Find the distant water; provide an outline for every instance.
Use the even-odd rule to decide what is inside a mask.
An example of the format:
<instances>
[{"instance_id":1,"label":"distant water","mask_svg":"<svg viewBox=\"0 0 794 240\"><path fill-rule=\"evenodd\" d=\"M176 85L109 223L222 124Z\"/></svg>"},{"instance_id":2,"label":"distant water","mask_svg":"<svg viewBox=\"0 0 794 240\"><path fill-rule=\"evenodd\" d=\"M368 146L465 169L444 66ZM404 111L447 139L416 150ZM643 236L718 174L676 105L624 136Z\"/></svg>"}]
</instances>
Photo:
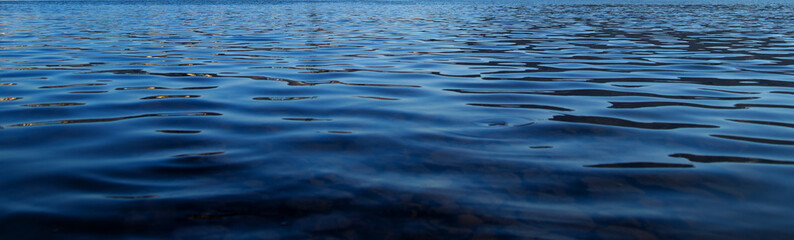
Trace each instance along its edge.
<instances>
[{"instance_id":1,"label":"distant water","mask_svg":"<svg viewBox=\"0 0 794 240\"><path fill-rule=\"evenodd\" d=\"M534 239L794 239L794 4L768 2L668 1L660 4L602 1L177 1L0 1L0 238L8 239Z\"/></svg>"}]
</instances>

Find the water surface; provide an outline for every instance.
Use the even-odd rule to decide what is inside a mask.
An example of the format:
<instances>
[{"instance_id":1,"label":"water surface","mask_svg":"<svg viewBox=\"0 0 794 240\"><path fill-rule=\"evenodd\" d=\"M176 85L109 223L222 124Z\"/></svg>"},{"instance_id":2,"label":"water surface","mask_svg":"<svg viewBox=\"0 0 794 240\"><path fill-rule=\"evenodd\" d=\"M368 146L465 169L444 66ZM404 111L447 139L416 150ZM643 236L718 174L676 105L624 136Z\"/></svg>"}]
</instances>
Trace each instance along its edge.
<instances>
[{"instance_id":1,"label":"water surface","mask_svg":"<svg viewBox=\"0 0 794 240\"><path fill-rule=\"evenodd\" d=\"M780 239L794 237L793 181L794 146L794 9L791 4L673 1L656 4L631 2L429 1L68 1L0 1L0 232L3 238L122 239L303 239L313 237L377 239L448 239L471 238L524 239L731 239Z\"/></svg>"}]
</instances>

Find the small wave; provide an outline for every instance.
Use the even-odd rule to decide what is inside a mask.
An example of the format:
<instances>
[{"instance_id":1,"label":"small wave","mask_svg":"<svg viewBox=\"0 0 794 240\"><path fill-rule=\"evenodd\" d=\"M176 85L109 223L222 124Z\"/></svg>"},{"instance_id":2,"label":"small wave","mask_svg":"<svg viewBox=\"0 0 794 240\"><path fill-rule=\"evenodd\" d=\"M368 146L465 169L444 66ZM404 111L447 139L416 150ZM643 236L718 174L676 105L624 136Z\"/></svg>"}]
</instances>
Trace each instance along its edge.
<instances>
[{"instance_id":1,"label":"small wave","mask_svg":"<svg viewBox=\"0 0 794 240\"><path fill-rule=\"evenodd\" d=\"M693 168L694 166L690 164L663 163L651 162L628 162L626 163L611 163L603 164L585 165L585 167L598 168Z\"/></svg>"},{"instance_id":2,"label":"small wave","mask_svg":"<svg viewBox=\"0 0 794 240\"><path fill-rule=\"evenodd\" d=\"M38 122L24 123L9 125L9 127L23 127L36 126L53 125L68 124L87 123L110 122L132 119L152 117L176 117L199 116L219 116L223 114L211 112L197 112L195 113L165 113L149 114L145 114L130 116L107 118L76 119L70 120L62 120L46 121Z\"/></svg>"},{"instance_id":3,"label":"small wave","mask_svg":"<svg viewBox=\"0 0 794 240\"><path fill-rule=\"evenodd\" d=\"M167 87L151 86L143 86L141 87L124 87L114 89L116 90L198 90L213 89L219 87L217 86L206 86L192 87L172 88Z\"/></svg>"},{"instance_id":4,"label":"small wave","mask_svg":"<svg viewBox=\"0 0 794 240\"><path fill-rule=\"evenodd\" d=\"M741 136L725 135L717 134L713 134L710 136L721 138L734 140L751 142L768 144L781 145L794 145L794 141L788 140L781 140L775 139L761 138L749 137Z\"/></svg>"},{"instance_id":5,"label":"small wave","mask_svg":"<svg viewBox=\"0 0 794 240\"><path fill-rule=\"evenodd\" d=\"M701 108L714 109L744 109L743 107L731 106L717 106L701 104L692 103L684 102L665 102L657 101L655 102L608 102L613 105L608 108L629 109L644 108L653 107L676 106L681 106Z\"/></svg>"},{"instance_id":6,"label":"small wave","mask_svg":"<svg viewBox=\"0 0 794 240\"><path fill-rule=\"evenodd\" d=\"M201 96L199 95L158 95L154 96L150 96L139 98L143 100L157 99L161 99L178 98L197 98Z\"/></svg>"},{"instance_id":7,"label":"small wave","mask_svg":"<svg viewBox=\"0 0 794 240\"><path fill-rule=\"evenodd\" d=\"M196 153L182 154L171 156L171 157L175 158L192 157L211 156L224 154L226 152L205 152L201 153Z\"/></svg>"},{"instance_id":8,"label":"small wave","mask_svg":"<svg viewBox=\"0 0 794 240\"><path fill-rule=\"evenodd\" d=\"M773 164L790 165L794 164L794 161L777 160L773 160L760 158L744 157L726 156L719 156L699 155L682 153L678 153L669 155L669 156L679 158L684 158L688 160L693 162L704 163L748 163L769 164Z\"/></svg>"},{"instance_id":9,"label":"small wave","mask_svg":"<svg viewBox=\"0 0 794 240\"><path fill-rule=\"evenodd\" d=\"M274 101L285 101L302 100L315 99L318 97L316 96L313 96L309 97L254 97L253 100L257 100Z\"/></svg>"},{"instance_id":10,"label":"small wave","mask_svg":"<svg viewBox=\"0 0 794 240\"><path fill-rule=\"evenodd\" d=\"M584 123L602 125L625 127L646 129L663 130L668 130L682 128L718 128L720 126L699 124L677 123L653 122L638 122L617 118L610 117L588 116L562 115L556 115L548 120L567 122Z\"/></svg>"},{"instance_id":11,"label":"small wave","mask_svg":"<svg viewBox=\"0 0 794 240\"><path fill-rule=\"evenodd\" d=\"M665 98L676 99L699 100L748 100L757 99L760 97L724 97L702 96L681 96L665 95L640 92L629 92L594 89L561 90L549 90L527 91L494 91L471 89L466 90L462 89L444 89L444 90L462 93L485 94L525 94L546 95L569 96L589 96L612 97L638 96L643 97Z\"/></svg>"},{"instance_id":12,"label":"small wave","mask_svg":"<svg viewBox=\"0 0 794 240\"><path fill-rule=\"evenodd\" d=\"M55 107L74 106L78 106L85 105L85 103L70 102L67 102L63 103L52 103L32 104L26 104L21 106L32 107Z\"/></svg>"},{"instance_id":13,"label":"small wave","mask_svg":"<svg viewBox=\"0 0 794 240\"><path fill-rule=\"evenodd\" d=\"M374 96L356 96L359 98L372 99L379 100L394 101L399 100L401 99L395 98L380 97Z\"/></svg>"},{"instance_id":14,"label":"small wave","mask_svg":"<svg viewBox=\"0 0 794 240\"><path fill-rule=\"evenodd\" d=\"M729 119L726 119L731 121L738 122L747 123L764 125L777 126L785 127L794 128L794 124L790 123L777 122L773 121L769 121L749 120Z\"/></svg>"},{"instance_id":15,"label":"small wave","mask_svg":"<svg viewBox=\"0 0 794 240\"><path fill-rule=\"evenodd\" d=\"M283 120L296 121L304 121L308 122L315 121L332 121L332 119L313 118L312 118L282 118Z\"/></svg>"},{"instance_id":16,"label":"small wave","mask_svg":"<svg viewBox=\"0 0 794 240\"><path fill-rule=\"evenodd\" d=\"M106 93L109 91L104 91L101 90L97 91L72 91L68 93L77 94L93 94Z\"/></svg>"},{"instance_id":17,"label":"small wave","mask_svg":"<svg viewBox=\"0 0 794 240\"><path fill-rule=\"evenodd\" d=\"M496 104L474 103L469 103L466 105L477 106L487 107L510 108L514 108L537 109L542 109L560 111L574 111L571 109L565 108L545 105L527 104Z\"/></svg>"},{"instance_id":18,"label":"small wave","mask_svg":"<svg viewBox=\"0 0 794 240\"><path fill-rule=\"evenodd\" d=\"M156 130L156 132L166 133L181 134L195 134L200 133L203 131L197 130Z\"/></svg>"},{"instance_id":19,"label":"small wave","mask_svg":"<svg viewBox=\"0 0 794 240\"><path fill-rule=\"evenodd\" d=\"M99 86L108 85L104 83L86 83L84 84L78 84L60 85L56 85L44 86L38 87L43 89L60 88L81 87L90 86Z\"/></svg>"}]
</instances>

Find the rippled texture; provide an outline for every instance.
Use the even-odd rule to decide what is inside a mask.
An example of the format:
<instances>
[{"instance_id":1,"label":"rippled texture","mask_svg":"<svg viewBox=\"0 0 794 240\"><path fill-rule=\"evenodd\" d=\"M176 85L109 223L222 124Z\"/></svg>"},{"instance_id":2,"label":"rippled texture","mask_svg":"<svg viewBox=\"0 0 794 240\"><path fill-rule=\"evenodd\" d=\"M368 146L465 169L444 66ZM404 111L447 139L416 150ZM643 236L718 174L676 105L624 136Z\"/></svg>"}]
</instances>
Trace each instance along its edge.
<instances>
[{"instance_id":1,"label":"rippled texture","mask_svg":"<svg viewBox=\"0 0 794 240\"><path fill-rule=\"evenodd\" d=\"M794 8L789 4L760 3L640 4L443 1L404 2L215 1L0 2L0 234L5 239L304 239L310 237L378 239L451 239L468 238L529 239L636 238L784 239L794 237L793 187L794 141Z\"/></svg>"}]
</instances>

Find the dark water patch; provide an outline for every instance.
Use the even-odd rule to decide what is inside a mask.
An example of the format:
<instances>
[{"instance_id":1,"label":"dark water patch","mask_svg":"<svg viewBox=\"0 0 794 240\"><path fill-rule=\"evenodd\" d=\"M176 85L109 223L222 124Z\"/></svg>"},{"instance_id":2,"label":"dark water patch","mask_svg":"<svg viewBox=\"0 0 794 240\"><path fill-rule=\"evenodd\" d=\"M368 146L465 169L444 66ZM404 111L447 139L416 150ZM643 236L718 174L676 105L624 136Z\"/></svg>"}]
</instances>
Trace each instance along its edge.
<instances>
[{"instance_id":1,"label":"dark water patch","mask_svg":"<svg viewBox=\"0 0 794 240\"><path fill-rule=\"evenodd\" d=\"M629 88L636 88L645 87L648 85L633 85L617 84L612 84L612 86L622 87Z\"/></svg>"},{"instance_id":2,"label":"dark water patch","mask_svg":"<svg viewBox=\"0 0 794 240\"><path fill-rule=\"evenodd\" d=\"M781 140L775 139L761 138L749 137L741 136L723 135L717 134L713 134L710 136L721 138L734 140L751 142L768 144L785 145L794 145L794 141L788 140Z\"/></svg>"},{"instance_id":3,"label":"dark water patch","mask_svg":"<svg viewBox=\"0 0 794 240\"><path fill-rule=\"evenodd\" d=\"M223 154L225 152L205 152L203 153L196 153L182 154L171 156L171 157L175 158L194 157L210 156L219 155Z\"/></svg>"},{"instance_id":4,"label":"dark water patch","mask_svg":"<svg viewBox=\"0 0 794 240\"><path fill-rule=\"evenodd\" d=\"M280 81L287 82L289 86L313 86L329 84L337 84L353 86L383 87L401 87L418 88L422 86L417 85L391 84L365 83L354 83L344 82L336 80L324 81L307 81L293 80L282 78L278 78L262 76L224 76L226 77L243 78L247 78L255 80Z\"/></svg>"},{"instance_id":5,"label":"dark water patch","mask_svg":"<svg viewBox=\"0 0 794 240\"><path fill-rule=\"evenodd\" d=\"M531 146L528 148L535 149L549 149L554 147L551 146Z\"/></svg>"},{"instance_id":6,"label":"dark water patch","mask_svg":"<svg viewBox=\"0 0 794 240\"><path fill-rule=\"evenodd\" d=\"M86 74L104 73L123 74L145 75L149 75L174 77L218 77L218 74L210 73L197 73L175 72L165 72L167 73L150 72L140 69L120 69L118 70L105 70L101 71L87 72Z\"/></svg>"},{"instance_id":7,"label":"dark water patch","mask_svg":"<svg viewBox=\"0 0 794 240\"><path fill-rule=\"evenodd\" d=\"M718 128L720 126L699 124L676 123L654 122L639 122L617 118L608 117L590 116L562 115L556 115L548 120L556 121L580 123L584 123L602 125L625 127L647 129L662 130L666 130L682 128Z\"/></svg>"},{"instance_id":8,"label":"dark water patch","mask_svg":"<svg viewBox=\"0 0 794 240\"><path fill-rule=\"evenodd\" d=\"M257 100L274 101L287 101L300 100L315 99L318 97L316 96L313 96L309 97L254 97L253 100Z\"/></svg>"},{"instance_id":9,"label":"dark water patch","mask_svg":"<svg viewBox=\"0 0 794 240\"><path fill-rule=\"evenodd\" d=\"M308 122L315 121L332 121L332 119L328 119L312 118L282 118L283 120L296 121L304 121Z\"/></svg>"},{"instance_id":10,"label":"dark water patch","mask_svg":"<svg viewBox=\"0 0 794 240\"><path fill-rule=\"evenodd\" d=\"M389 98L385 97L371 96L357 96L358 98L371 99L380 100L393 101L400 100L397 98Z\"/></svg>"},{"instance_id":11,"label":"dark water patch","mask_svg":"<svg viewBox=\"0 0 794 240\"><path fill-rule=\"evenodd\" d=\"M510 108L516 108L539 109L543 109L559 111L573 111L573 110L565 108L552 106L543 105L529 104L495 104L475 103L470 103L466 105L477 106L487 107Z\"/></svg>"},{"instance_id":12,"label":"dark water patch","mask_svg":"<svg viewBox=\"0 0 794 240\"><path fill-rule=\"evenodd\" d=\"M387 73L418 73L415 71L407 71L391 70L371 69L367 69L363 68L359 69L348 68L340 69L329 69L317 68L317 67L340 66L349 66L349 64L329 64L327 65L302 65L295 67L277 67L279 69L285 69L304 70L299 73L345 73L364 72ZM272 69L276 67L252 67L252 69ZM427 74L432 74L443 75L436 72L427 72Z\"/></svg>"},{"instance_id":13,"label":"dark water patch","mask_svg":"<svg viewBox=\"0 0 794 240\"><path fill-rule=\"evenodd\" d=\"M765 159L759 158L737 157L729 156L718 156L700 155L677 153L679 154L671 154L670 157L685 158L689 160L689 161L701 163L749 163L768 164L789 165L794 164L794 161L776 160Z\"/></svg>"},{"instance_id":14,"label":"dark water patch","mask_svg":"<svg viewBox=\"0 0 794 240\"><path fill-rule=\"evenodd\" d=\"M570 96L580 96L603 97L612 97L635 96L677 99L700 100L747 100L758 99L758 97L722 97L700 96L675 96L636 92L613 91L609 90L591 89L563 90L549 90L527 91L499 91L477 90L451 89L446 89L444 90L462 93L485 94L526 94L547 95Z\"/></svg>"},{"instance_id":15,"label":"dark water patch","mask_svg":"<svg viewBox=\"0 0 794 240\"><path fill-rule=\"evenodd\" d=\"M89 67L94 66L103 65L106 63L96 62L98 63L94 63L76 64L52 64L46 65L44 66L51 67Z\"/></svg>"},{"instance_id":16,"label":"dark water patch","mask_svg":"<svg viewBox=\"0 0 794 240\"><path fill-rule=\"evenodd\" d=\"M114 90L198 90L213 89L219 87L217 86L209 86L191 87L173 88L154 86L145 86L141 87L127 87L117 88Z\"/></svg>"},{"instance_id":17,"label":"dark water patch","mask_svg":"<svg viewBox=\"0 0 794 240\"><path fill-rule=\"evenodd\" d=\"M727 87L740 86L761 86L780 87L787 88L794 87L794 82L779 80L755 79L730 79L708 78L679 77L673 80L669 79L637 78L615 79L598 79L588 80L588 82L606 83L621 82L644 83L674 83L691 84L715 86L723 86Z\"/></svg>"},{"instance_id":18,"label":"dark water patch","mask_svg":"<svg viewBox=\"0 0 794 240\"><path fill-rule=\"evenodd\" d=\"M399 87L418 88L422 86L417 85L392 84L387 84L367 83L350 83L338 81L333 80L335 81L330 81L326 83L306 83L307 85L312 84L339 84L353 86L357 86L378 87Z\"/></svg>"},{"instance_id":19,"label":"dark water patch","mask_svg":"<svg viewBox=\"0 0 794 240\"><path fill-rule=\"evenodd\" d=\"M611 163L605 164L585 165L585 167L598 168L657 168L693 168L694 166L690 164L661 163L649 162L629 162L625 163Z\"/></svg>"},{"instance_id":20,"label":"dark water patch","mask_svg":"<svg viewBox=\"0 0 794 240\"><path fill-rule=\"evenodd\" d=\"M761 108L785 108L794 109L794 105L776 104L736 104L737 107L746 108L752 108L756 107Z\"/></svg>"},{"instance_id":21,"label":"dark water patch","mask_svg":"<svg viewBox=\"0 0 794 240\"><path fill-rule=\"evenodd\" d=\"M748 123L755 124L767 125L794 128L794 123L788 123L769 121L747 120L729 119L726 120L728 120L736 122Z\"/></svg>"},{"instance_id":22,"label":"dark water patch","mask_svg":"<svg viewBox=\"0 0 794 240\"><path fill-rule=\"evenodd\" d=\"M128 200L143 199L147 199L159 197L156 195L141 195L139 196L105 196L106 198L113 199L121 199Z\"/></svg>"},{"instance_id":23,"label":"dark water patch","mask_svg":"<svg viewBox=\"0 0 794 240\"><path fill-rule=\"evenodd\" d=\"M165 133L182 134L194 134L201 133L201 131L199 130L155 130L158 132Z\"/></svg>"},{"instance_id":24,"label":"dark water patch","mask_svg":"<svg viewBox=\"0 0 794 240\"><path fill-rule=\"evenodd\" d=\"M351 134L355 132L350 131L328 131L328 133L339 134Z\"/></svg>"},{"instance_id":25,"label":"dark water patch","mask_svg":"<svg viewBox=\"0 0 794 240\"><path fill-rule=\"evenodd\" d=\"M67 102L63 103L52 103L32 104L26 104L21 106L30 107L55 107L74 106L78 106L85 105L85 103Z\"/></svg>"},{"instance_id":26,"label":"dark water patch","mask_svg":"<svg viewBox=\"0 0 794 240\"><path fill-rule=\"evenodd\" d=\"M88 70L90 69L70 68L44 68L32 67L28 67L26 68L0 68L0 70L19 71L39 71L46 70L59 71L78 70Z\"/></svg>"},{"instance_id":27,"label":"dark water patch","mask_svg":"<svg viewBox=\"0 0 794 240\"><path fill-rule=\"evenodd\" d=\"M25 123L9 125L9 127L25 127L32 126L53 125L64 124L87 123L110 122L123 120L140 118L153 117L175 117L198 116L218 116L223 115L219 113L207 112L198 112L196 113L165 113L149 114L145 114L130 116L106 118L81 119L48 121L38 122Z\"/></svg>"},{"instance_id":28,"label":"dark water patch","mask_svg":"<svg viewBox=\"0 0 794 240\"><path fill-rule=\"evenodd\" d=\"M790 105L774 104L752 104L740 103L733 106L715 106L683 102L609 102L613 105L608 108L625 108L629 109L638 108L657 107L670 106L682 106L702 108L719 109L733 109L762 108L794 108L794 106Z\"/></svg>"},{"instance_id":29,"label":"dark water patch","mask_svg":"<svg viewBox=\"0 0 794 240\"><path fill-rule=\"evenodd\" d=\"M628 109L645 108L652 107L675 106L681 106L701 108L714 109L743 109L742 107L732 106L714 106L701 104L682 102L608 102L613 105L608 108Z\"/></svg>"}]
</instances>

